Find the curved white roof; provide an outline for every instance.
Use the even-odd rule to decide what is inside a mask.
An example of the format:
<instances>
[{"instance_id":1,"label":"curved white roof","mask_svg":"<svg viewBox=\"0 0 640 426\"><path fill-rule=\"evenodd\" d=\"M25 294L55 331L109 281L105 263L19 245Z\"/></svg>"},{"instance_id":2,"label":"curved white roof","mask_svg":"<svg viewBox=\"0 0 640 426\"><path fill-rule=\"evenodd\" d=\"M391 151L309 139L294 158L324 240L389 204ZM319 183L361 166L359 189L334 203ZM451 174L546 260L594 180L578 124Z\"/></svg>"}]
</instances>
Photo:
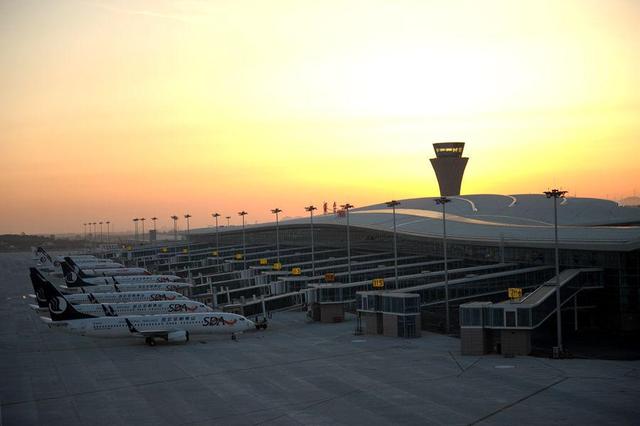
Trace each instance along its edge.
<instances>
[{"instance_id":1,"label":"curved white roof","mask_svg":"<svg viewBox=\"0 0 640 426\"><path fill-rule=\"evenodd\" d=\"M447 216L447 234L451 239L514 242L536 245L547 245L554 240L554 217L553 200L547 199L544 195L532 194L500 195L483 194L451 197L451 202L446 204ZM640 208L623 207L612 201L590 198L568 198L558 201L559 238L562 245L570 244L596 248L623 249L627 250L640 247ZM397 228L400 233L437 237L442 237L442 208L434 202L435 197L401 200L397 209ZM385 203L351 209L350 222L352 226L389 230L393 230L392 210ZM314 216L317 224L335 224L346 225L346 218L331 214ZM281 226L308 223L308 217L281 221ZM271 223L251 226L251 228L275 225Z\"/></svg>"}]
</instances>

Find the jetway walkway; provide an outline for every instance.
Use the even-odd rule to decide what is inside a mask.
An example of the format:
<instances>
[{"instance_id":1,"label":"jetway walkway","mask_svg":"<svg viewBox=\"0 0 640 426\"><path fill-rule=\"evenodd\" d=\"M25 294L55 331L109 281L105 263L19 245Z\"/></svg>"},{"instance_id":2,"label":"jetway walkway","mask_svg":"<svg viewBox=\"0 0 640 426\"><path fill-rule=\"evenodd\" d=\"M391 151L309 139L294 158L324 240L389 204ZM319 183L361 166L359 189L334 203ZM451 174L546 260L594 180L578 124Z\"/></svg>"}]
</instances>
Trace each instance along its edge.
<instances>
[{"instance_id":1,"label":"jetway walkway","mask_svg":"<svg viewBox=\"0 0 640 426\"><path fill-rule=\"evenodd\" d=\"M556 315L557 304L556 293L558 288L556 276L553 276L533 291L521 298L498 303L486 302L473 302L460 305L461 352L466 355L480 355L490 352L495 352L510 355L529 355L532 349L532 334L534 330ZM559 282L561 309L570 301L574 300L574 327L578 327L578 310L577 297L583 291L602 288L604 284L604 273L602 269L595 268L566 269L558 275ZM554 353L560 354L560 348L554 349Z\"/></svg>"},{"instance_id":2,"label":"jetway walkway","mask_svg":"<svg viewBox=\"0 0 640 426\"><path fill-rule=\"evenodd\" d=\"M486 302L480 306L473 304L465 304L460 306L461 326L481 326L487 328L533 329L538 327L555 314L556 306L556 276L553 277L522 298L513 300L509 300L495 304ZM603 288L604 277L602 269L594 268L583 268L579 269L568 269L560 272L560 297L562 306L575 299L580 292L593 289Z\"/></svg>"},{"instance_id":3,"label":"jetway walkway","mask_svg":"<svg viewBox=\"0 0 640 426\"><path fill-rule=\"evenodd\" d=\"M333 303L337 302L348 303L355 302L357 292L373 290L371 276L367 279L350 283L320 284L313 284L309 286L315 290L314 301L320 303ZM390 288L392 292L413 293L419 293L424 288L437 288L443 285L444 270L439 270L403 275L399 276L397 284L394 277L385 278L385 288ZM480 280L485 277L494 277L495 273L517 271L518 264L506 263L494 264L448 269L449 283L460 282L473 278ZM444 290L441 295L444 300ZM449 262L458 262L456 259ZM443 264L443 261L438 261Z\"/></svg>"}]
</instances>

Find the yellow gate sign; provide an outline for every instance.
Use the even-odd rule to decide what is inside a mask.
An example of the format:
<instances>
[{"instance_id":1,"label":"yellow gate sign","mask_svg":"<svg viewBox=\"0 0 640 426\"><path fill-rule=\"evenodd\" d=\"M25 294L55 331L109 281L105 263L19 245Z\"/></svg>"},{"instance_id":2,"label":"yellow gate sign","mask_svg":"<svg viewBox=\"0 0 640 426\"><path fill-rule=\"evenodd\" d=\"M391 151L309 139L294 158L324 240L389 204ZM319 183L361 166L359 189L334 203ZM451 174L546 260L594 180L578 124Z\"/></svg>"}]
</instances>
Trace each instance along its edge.
<instances>
[{"instance_id":1,"label":"yellow gate sign","mask_svg":"<svg viewBox=\"0 0 640 426\"><path fill-rule=\"evenodd\" d=\"M235 256L234 256L236 260L242 260L243 258L243 254L241 253L236 253Z\"/></svg>"},{"instance_id":2,"label":"yellow gate sign","mask_svg":"<svg viewBox=\"0 0 640 426\"><path fill-rule=\"evenodd\" d=\"M384 288L384 279L380 278L375 278L377 279L373 279L372 284L373 288Z\"/></svg>"},{"instance_id":3,"label":"yellow gate sign","mask_svg":"<svg viewBox=\"0 0 640 426\"><path fill-rule=\"evenodd\" d=\"M508 297L511 299L520 299L522 296L522 288L508 288Z\"/></svg>"},{"instance_id":4,"label":"yellow gate sign","mask_svg":"<svg viewBox=\"0 0 640 426\"><path fill-rule=\"evenodd\" d=\"M328 282L335 282L335 278L336 278L334 273L325 273L324 276L325 281Z\"/></svg>"},{"instance_id":5,"label":"yellow gate sign","mask_svg":"<svg viewBox=\"0 0 640 426\"><path fill-rule=\"evenodd\" d=\"M282 264L279 262L277 262L273 264L272 269L278 271L282 269Z\"/></svg>"},{"instance_id":6,"label":"yellow gate sign","mask_svg":"<svg viewBox=\"0 0 640 426\"><path fill-rule=\"evenodd\" d=\"M161 251L162 253L166 253L168 252L168 248L164 247L162 249L161 247Z\"/></svg>"},{"instance_id":7,"label":"yellow gate sign","mask_svg":"<svg viewBox=\"0 0 640 426\"><path fill-rule=\"evenodd\" d=\"M133 248L130 244L128 247L127 245L127 250L130 251L132 251L132 247Z\"/></svg>"},{"instance_id":8,"label":"yellow gate sign","mask_svg":"<svg viewBox=\"0 0 640 426\"><path fill-rule=\"evenodd\" d=\"M262 259L259 259L259 264L262 265L268 265L268 259L264 258L260 258Z\"/></svg>"},{"instance_id":9,"label":"yellow gate sign","mask_svg":"<svg viewBox=\"0 0 640 426\"><path fill-rule=\"evenodd\" d=\"M301 275L301 268L297 267L295 267L291 269L291 274L295 276Z\"/></svg>"},{"instance_id":10,"label":"yellow gate sign","mask_svg":"<svg viewBox=\"0 0 640 426\"><path fill-rule=\"evenodd\" d=\"M214 250L212 253L212 256L216 257L220 254L217 253L219 252Z\"/></svg>"}]
</instances>

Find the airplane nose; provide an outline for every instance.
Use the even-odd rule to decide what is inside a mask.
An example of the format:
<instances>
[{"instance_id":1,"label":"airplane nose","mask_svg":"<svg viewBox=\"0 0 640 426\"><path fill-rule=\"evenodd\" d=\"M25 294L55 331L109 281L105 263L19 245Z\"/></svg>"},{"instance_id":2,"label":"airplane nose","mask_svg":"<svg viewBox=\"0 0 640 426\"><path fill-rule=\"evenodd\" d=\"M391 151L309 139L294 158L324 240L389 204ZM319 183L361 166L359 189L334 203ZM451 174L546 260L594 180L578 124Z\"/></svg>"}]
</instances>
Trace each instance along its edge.
<instances>
[{"instance_id":1,"label":"airplane nose","mask_svg":"<svg viewBox=\"0 0 640 426\"><path fill-rule=\"evenodd\" d=\"M247 320L247 329L254 329L256 326L254 322L250 320L247 319L246 322Z\"/></svg>"}]
</instances>

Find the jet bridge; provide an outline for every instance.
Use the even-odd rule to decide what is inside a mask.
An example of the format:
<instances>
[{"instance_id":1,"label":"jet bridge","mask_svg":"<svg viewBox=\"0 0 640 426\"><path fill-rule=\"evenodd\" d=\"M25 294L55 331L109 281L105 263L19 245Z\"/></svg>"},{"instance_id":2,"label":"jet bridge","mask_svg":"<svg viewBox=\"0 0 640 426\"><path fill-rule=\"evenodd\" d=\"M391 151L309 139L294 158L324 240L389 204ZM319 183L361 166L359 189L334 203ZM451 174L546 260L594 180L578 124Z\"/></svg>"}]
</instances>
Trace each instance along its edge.
<instances>
[{"instance_id":1,"label":"jet bridge","mask_svg":"<svg viewBox=\"0 0 640 426\"><path fill-rule=\"evenodd\" d=\"M533 330L539 327L556 314L556 299L557 279L553 277L530 293L521 298L498 303L484 302L467 303L460 306L461 340L463 354L483 354L493 350L512 355L528 355L531 351L531 335ZM604 277L602 269L597 268L566 269L560 273L560 298L562 307L568 306L572 302L577 325L577 301L580 293L589 290L603 288Z\"/></svg>"}]
</instances>

